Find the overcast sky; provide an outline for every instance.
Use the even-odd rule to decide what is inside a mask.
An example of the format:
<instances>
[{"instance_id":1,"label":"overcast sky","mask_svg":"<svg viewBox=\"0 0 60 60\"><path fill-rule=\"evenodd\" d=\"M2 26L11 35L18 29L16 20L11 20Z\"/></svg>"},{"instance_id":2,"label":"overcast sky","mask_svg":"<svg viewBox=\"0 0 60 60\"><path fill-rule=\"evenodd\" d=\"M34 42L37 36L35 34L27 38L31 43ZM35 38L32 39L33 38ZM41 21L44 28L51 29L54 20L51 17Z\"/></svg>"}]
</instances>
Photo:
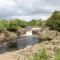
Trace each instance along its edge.
<instances>
[{"instance_id":1,"label":"overcast sky","mask_svg":"<svg viewBox=\"0 0 60 60\"><path fill-rule=\"evenodd\" d=\"M56 10L60 10L60 0L0 0L0 18L19 18L27 20L38 18L42 18L45 19L49 17L52 12Z\"/></svg>"}]
</instances>

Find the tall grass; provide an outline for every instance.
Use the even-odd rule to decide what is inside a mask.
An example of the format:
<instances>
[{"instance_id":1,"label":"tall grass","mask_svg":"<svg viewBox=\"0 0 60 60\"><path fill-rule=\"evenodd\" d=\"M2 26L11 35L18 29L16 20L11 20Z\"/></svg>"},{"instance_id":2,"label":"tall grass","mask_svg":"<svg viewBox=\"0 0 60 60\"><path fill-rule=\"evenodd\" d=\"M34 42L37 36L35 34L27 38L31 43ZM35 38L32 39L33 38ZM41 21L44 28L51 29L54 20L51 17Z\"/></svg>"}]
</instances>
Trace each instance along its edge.
<instances>
[{"instance_id":1,"label":"tall grass","mask_svg":"<svg viewBox=\"0 0 60 60\"><path fill-rule=\"evenodd\" d=\"M45 49L41 50L43 51L39 51L39 52L34 54L33 56L33 60L49 60L49 57Z\"/></svg>"},{"instance_id":2,"label":"tall grass","mask_svg":"<svg viewBox=\"0 0 60 60\"><path fill-rule=\"evenodd\" d=\"M57 49L55 55L55 60L60 60L60 49Z\"/></svg>"}]
</instances>

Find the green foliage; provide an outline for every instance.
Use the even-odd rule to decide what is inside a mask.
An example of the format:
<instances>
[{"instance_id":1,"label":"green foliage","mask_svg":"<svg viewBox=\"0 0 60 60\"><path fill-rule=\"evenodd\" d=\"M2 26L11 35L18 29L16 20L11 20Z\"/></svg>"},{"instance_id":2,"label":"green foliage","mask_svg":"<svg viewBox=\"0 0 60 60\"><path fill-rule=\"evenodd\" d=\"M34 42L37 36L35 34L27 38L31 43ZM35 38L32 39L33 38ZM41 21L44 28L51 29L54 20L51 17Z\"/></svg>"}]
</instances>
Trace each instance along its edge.
<instances>
[{"instance_id":1,"label":"green foliage","mask_svg":"<svg viewBox=\"0 0 60 60\"><path fill-rule=\"evenodd\" d=\"M46 50L44 48L41 53L41 51L39 51L39 52L34 54L33 59L34 60L49 60L49 56L47 54Z\"/></svg>"},{"instance_id":2,"label":"green foliage","mask_svg":"<svg viewBox=\"0 0 60 60\"><path fill-rule=\"evenodd\" d=\"M16 31L21 28L23 28L29 26L43 26L44 24L44 22L40 19L35 20L35 19L32 20L28 22L18 19L13 19L15 20L0 20L0 29L2 30L6 30L4 29L11 31Z\"/></svg>"},{"instance_id":3,"label":"green foliage","mask_svg":"<svg viewBox=\"0 0 60 60\"><path fill-rule=\"evenodd\" d=\"M27 26L27 22L22 20L16 19L15 19L17 26L26 27Z\"/></svg>"},{"instance_id":4,"label":"green foliage","mask_svg":"<svg viewBox=\"0 0 60 60\"><path fill-rule=\"evenodd\" d=\"M10 20L9 23L8 27L6 29L10 31L17 31L17 25L15 21L13 20L14 21Z\"/></svg>"},{"instance_id":5,"label":"green foliage","mask_svg":"<svg viewBox=\"0 0 60 60\"><path fill-rule=\"evenodd\" d=\"M30 26L41 26L42 24L42 20L41 19L37 19L37 20L34 19L28 22L29 27Z\"/></svg>"},{"instance_id":6,"label":"green foliage","mask_svg":"<svg viewBox=\"0 0 60 60\"><path fill-rule=\"evenodd\" d=\"M56 30L60 31L60 11L55 11L49 19L48 17L48 20L46 22L46 26L50 27L50 29L55 30Z\"/></svg>"},{"instance_id":7,"label":"green foliage","mask_svg":"<svg viewBox=\"0 0 60 60\"><path fill-rule=\"evenodd\" d=\"M36 24L36 20L34 18L33 20L28 22L28 25L31 26L35 26Z\"/></svg>"},{"instance_id":8,"label":"green foliage","mask_svg":"<svg viewBox=\"0 0 60 60\"><path fill-rule=\"evenodd\" d=\"M55 55L55 60L60 60L60 49L57 49Z\"/></svg>"},{"instance_id":9,"label":"green foliage","mask_svg":"<svg viewBox=\"0 0 60 60\"><path fill-rule=\"evenodd\" d=\"M34 20L36 19L30 20L32 21L27 22L23 20L17 19L13 19L15 20L0 20L0 29L2 30L6 30L4 29L11 31L16 31L21 28L23 28L29 26L42 26L43 25L43 21L40 19Z\"/></svg>"},{"instance_id":10,"label":"green foliage","mask_svg":"<svg viewBox=\"0 0 60 60\"><path fill-rule=\"evenodd\" d=\"M0 20L0 30L3 30L7 28L9 24L9 22L5 20Z\"/></svg>"},{"instance_id":11,"label":"green foliage","mask_svg":"<svg viewBox=\"0 0 60 60\"><path fill-rule=\"evenodd\" d=\"M13 20L0 20L0 30L6 30L4 29L11 31L17 31L19 29L27 26L27 22L17 19Z\"/></svg>"}]
</instances>

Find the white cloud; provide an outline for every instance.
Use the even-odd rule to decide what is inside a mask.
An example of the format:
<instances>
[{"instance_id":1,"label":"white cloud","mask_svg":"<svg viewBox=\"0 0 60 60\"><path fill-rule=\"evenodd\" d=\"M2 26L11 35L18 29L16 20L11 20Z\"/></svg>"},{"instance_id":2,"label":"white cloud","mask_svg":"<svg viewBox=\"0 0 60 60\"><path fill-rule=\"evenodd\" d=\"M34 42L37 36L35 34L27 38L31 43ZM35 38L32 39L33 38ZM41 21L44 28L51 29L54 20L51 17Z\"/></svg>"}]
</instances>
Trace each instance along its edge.
<instances>
[{"instance_id":1,"label":"white cloud","mask_svg":"<svg viewBox=\"0 0 60 60\"><path fill-rule=\"evenodd\" d=\"M46 18L55 10L60 10L60 0L0 0L0 18L7 18L12 17L12 18L17 16L18 17L23 18L21 19L26 19L29 20L27 19L40 18Z\"/></svg>"}]
</instances>

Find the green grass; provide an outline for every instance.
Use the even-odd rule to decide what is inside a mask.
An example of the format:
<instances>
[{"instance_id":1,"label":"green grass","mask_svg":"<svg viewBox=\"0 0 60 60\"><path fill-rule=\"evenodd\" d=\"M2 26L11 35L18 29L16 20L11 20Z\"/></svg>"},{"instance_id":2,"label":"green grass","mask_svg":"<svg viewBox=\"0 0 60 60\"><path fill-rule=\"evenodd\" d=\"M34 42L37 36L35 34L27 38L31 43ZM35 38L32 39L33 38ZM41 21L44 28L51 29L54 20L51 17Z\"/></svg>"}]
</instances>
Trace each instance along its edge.
<instances>
[{"instance_id":1,"label":"green grass","mask_svg":"<svg viewBox=\"0 0 60 60\"><path fill-rule=\"evenodd\" d=\"M41 52L40 50L39 52L34 54L33 56L33 60L49 60L49 56L47 54L46 50L44 48Z\"/></svg>"},{"instance_id":2,"label":"green grass","mask_svg":"<svg viewBox=\"0 0 60 60\"><path fill-rule=\"evenodd\" d=\"M60 49L57 49L55 55L55 60L60 60Z\"/></svg>"}]
</instances>

